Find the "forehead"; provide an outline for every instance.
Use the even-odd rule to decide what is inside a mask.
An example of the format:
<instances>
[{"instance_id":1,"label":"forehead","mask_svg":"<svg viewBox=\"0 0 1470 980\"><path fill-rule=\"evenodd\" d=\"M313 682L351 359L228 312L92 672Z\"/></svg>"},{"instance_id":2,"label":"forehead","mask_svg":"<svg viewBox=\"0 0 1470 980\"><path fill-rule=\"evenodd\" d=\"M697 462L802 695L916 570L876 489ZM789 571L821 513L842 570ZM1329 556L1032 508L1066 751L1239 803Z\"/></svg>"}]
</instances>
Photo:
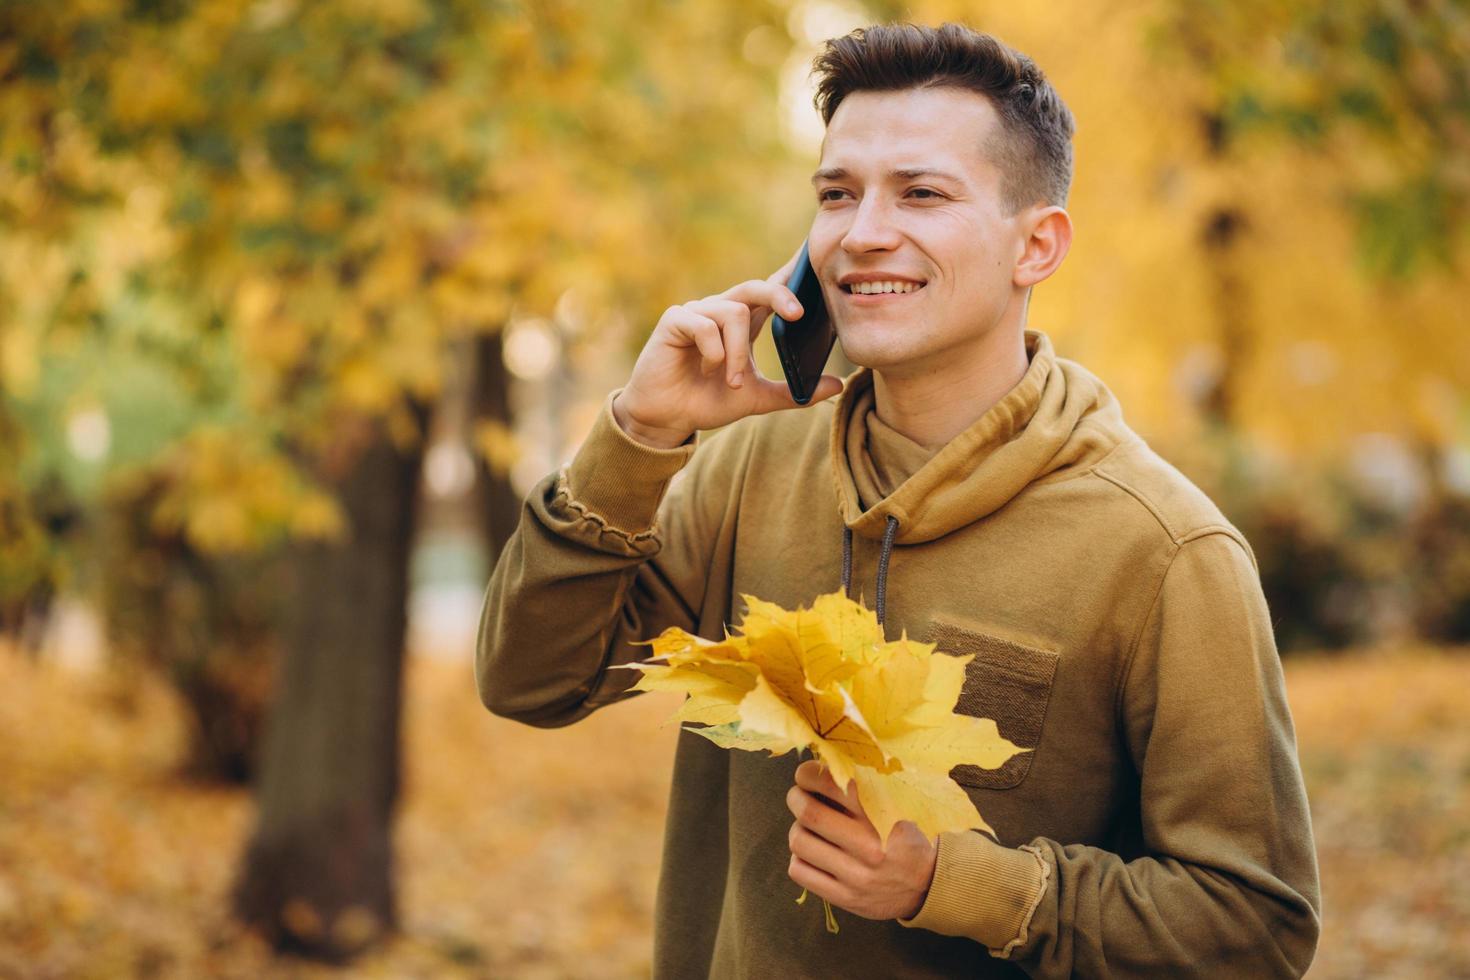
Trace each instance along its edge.
<instances>
[{"instance_id":1,"label":"forehead","mask_svg":"<svg viewBox=\"0 0 1470 980\"><path fill-rule=\"evenodd\" d=\"M873 168L922 163L981 177L992 171L984 149L1000 121L989 100L978 93L955 87L939 87L887 92L863 91L852 93L839 104L827 128L822 145L821 168L843 168L858 173Z\"/></svg>"}]
</instances>

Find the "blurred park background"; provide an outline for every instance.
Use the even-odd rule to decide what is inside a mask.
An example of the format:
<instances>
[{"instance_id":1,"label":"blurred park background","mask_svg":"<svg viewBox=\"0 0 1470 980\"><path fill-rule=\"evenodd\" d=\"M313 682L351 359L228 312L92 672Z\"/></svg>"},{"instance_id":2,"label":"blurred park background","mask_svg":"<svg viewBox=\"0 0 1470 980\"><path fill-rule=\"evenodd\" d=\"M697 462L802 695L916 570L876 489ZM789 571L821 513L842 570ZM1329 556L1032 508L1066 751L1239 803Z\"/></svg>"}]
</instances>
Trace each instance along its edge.
<instances>
[{"instance_id":1,"label":"blurred park background","mask_svg":"<svg viewBox=\"0 0 1470 980\"><path fill-rule=\"evenodd\" d=\"M570 456L663 308L778 269L804 235L815 206L808 183L821 134L806 75L819 43L868 22L962 20L1035 57L1077 116L1073 251L1058 274L1035 291L1029 322L1111 385L1134 428L1217 499L1255 547L1283 656L1319 842L1327 911L1314 977L1470 977L1470 9L1463 0L992 2L429 0L0 0L0 977L429 976L623 977L644 975L674 731L659 725L675 705L650 694L553 733L493 719L477 703L469 664L483 583L529 486ZM779 374L766 338L757 355Z\"/></svg>"}]
</instances>

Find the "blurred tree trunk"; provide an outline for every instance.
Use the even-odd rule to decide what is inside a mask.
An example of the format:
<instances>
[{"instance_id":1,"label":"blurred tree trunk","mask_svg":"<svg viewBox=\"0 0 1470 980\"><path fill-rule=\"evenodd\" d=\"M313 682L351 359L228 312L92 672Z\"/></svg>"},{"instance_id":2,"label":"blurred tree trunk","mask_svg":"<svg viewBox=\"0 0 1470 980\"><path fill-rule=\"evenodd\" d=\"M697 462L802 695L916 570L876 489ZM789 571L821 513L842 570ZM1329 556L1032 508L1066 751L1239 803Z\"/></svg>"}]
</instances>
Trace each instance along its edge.
<instances>
[{"instance_id":1,"label":"blurred tree trunk","mask_svg":"<svg viewBox=\"0 0 1470 980\"><path fill-rule=\"evenodd\" d=\"M477 335L473 341L473 375L471 401L471 429L475 430L486 424L502 427L503 432L513 431L509 393L510 378L503 360L503 330ZM487 551L488 562L492 566L518 522L521 500L511 486L508 463L488 458L483 451L475 453L476 467L475 493L476 507Z\"/></svg>"},{"instance_id":2,"label":"blurred tree trunk","mask_svg":"<svg viewBox=\"0 0 1470 980\"><path fill-rule=\"evenodd\" d=\"M47 497L50 486L27 486L20 477L20 462L28 451L25 431L9 408L6 390L0 387L0 638L20 647L35 657L39 652L61 568L55 553L67 527L57 523L50 511L69 513L68 524L76 515L67 495L58 493L54 502Z\"/></svg>"},{"instance_id":3,"label":"blurred tree trunk","mask_svg":"<svg viewBox=\"0 0 1470 980\"><path fill-rule=\"evenodd\" d=\"M1243 209L1232 202L1222 202L1209 210L1204 216L1200 237L1210 272L1221 357L1218 373L1204 395L1202 407L1207 420L1224 431L1235 432L1238 428L1242 384L1247 374L1253 350L1253 335L1249 318L1249 280L1241 271L1243 255L1240 245L1243 232L1247 226Z\"/></svg>"},{"instance_id":4,"label":"blurred tree trunk","mask_svg":"<svg viewBox=\"0 0 1470 980\"><path fill-rule=\"evenodd\" d=\"M1254 347L1250 310L1250 279L1242 270L1246 258L1243 247L1245 234L1249 229L1246 203L1236 192L1228 191L1201 215L1199 238L1211 280L1214 316L1217 322L1220 360L1212 386L1204 393L1201 407L1207 421L1223 433L1234 433L1238 426L1242 382L1247 374ZM1198 110L1208 169L1229 170L1238 165L1232 142L1233 134L1220 105L1213 104ZM1203 65L1213 65L1217 57L1209 41L1197 43L1195 53Z\"/></svg>"},{"instance_id":5,"label":"blurred tree trunk","mask_svg":"<svg viewBox=\"0 0 1470 980\"><path fill-rule=\"evenodd\" d=\"M340 541L300 545L293 560L284 659L268 724L258 785L259 819L245 855L234 898L237 915L261 931L277 948L338 961L354 954L395 923L395 905L391 871L390 825L400 776L399 726L409 558L422 449L398 450L376 422L361 450L340 474L324 473L344 509L349 529Z\"/></svg>"},{"instance_id":6,"label":"blurred tree trunk","mask_svg":"<svg viewBox=\"0 0 1470 980\"><path fill-rule=\"evenodd\" d=\"M89 553L96 598L110 659L132 677L142 668L162 676L179 695L190 719L187 770L191 778L245 785L257 775L262 731L282 642L280 624L287 590L283 583L290 556L275 546L255 553L213 553L199 547L180 529L160 529L156 516L163 501L177 490L166 464L113 479L99 499Z\"/></svg>"}]
</instances>

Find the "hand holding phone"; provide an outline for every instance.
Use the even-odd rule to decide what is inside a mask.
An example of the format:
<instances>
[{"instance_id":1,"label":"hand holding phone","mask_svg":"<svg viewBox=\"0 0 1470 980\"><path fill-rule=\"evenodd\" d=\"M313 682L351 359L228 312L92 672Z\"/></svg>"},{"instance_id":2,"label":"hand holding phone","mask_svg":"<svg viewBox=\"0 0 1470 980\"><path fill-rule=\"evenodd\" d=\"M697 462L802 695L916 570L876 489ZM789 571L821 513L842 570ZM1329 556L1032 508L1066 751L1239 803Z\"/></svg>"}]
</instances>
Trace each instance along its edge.
<instances>
[{"instance_id":1,"label":"hand holding phone","mask_svg":"<svg viewBox=\"0 0 1470 980\"><path fill-rule=\"evenodd\" d=\"M836 338L818 277L809 259L808 242L803 242L793 271L787 284L802 306L803 313L799 318L788 320L777 313L773 320L772 335L792 397L800 405L806 405L815 393Z\"/></svg>"},{"instance_id":2,"label":"hand holding phone","mask_svg":"<svg viewBox=\"0 0 1470 980\"><path fill-rule=\"evenodd\" d=\"M792 408L828 398L843 390L840 378L817 375L816 385L806 390L806 401L798 401L788 385L762 377L750 355L750 347L773 311L780 313L788 324L799 323L807 311L786 283L800 266L804 248L768 280L754 279L736 285L719 294L666 309L639 356L629 381L613 400L612 411L621 428L636 440L657 448L671 448L685 442L694 431L720 427L745 416Z\"/></svg>"}]
</instances>

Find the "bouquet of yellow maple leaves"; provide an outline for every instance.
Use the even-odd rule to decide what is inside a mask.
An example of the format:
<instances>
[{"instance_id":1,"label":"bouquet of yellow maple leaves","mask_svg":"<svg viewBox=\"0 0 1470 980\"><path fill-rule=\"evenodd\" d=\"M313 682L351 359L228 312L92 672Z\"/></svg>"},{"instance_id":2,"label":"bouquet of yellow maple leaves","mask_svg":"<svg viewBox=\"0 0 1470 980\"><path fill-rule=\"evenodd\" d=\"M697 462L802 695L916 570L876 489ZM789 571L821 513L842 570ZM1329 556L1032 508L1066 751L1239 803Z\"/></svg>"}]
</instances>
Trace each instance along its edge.
<instances>
[{"instance_id":1,"label":"bouquet of yellow maple leaves","mask_svg":"<svg viewBox=\"0 0 1470 980\"><path fill-rule=\"evenodd\" d=\"M1022 749L1001 736L994 720L954 713L972 655L953 656L907 638L886 642L874 613L840 593L819 596L810 607L790 611L748 595L742 596L748 607L738 633L714 642L672 627L650 642L656 654L646 661L617 666L642 671L634 690L683 692L690 696L670 720L707 725L690 730L723 747L782 754L807 747L825 766L845 793L855 780L859 802L886 846L890 830L899 820L911 820L927 835L973 828L992 832L964 790L948 776L953 767L964 763L995 770Z\"/></svg>"}]
</instances>

